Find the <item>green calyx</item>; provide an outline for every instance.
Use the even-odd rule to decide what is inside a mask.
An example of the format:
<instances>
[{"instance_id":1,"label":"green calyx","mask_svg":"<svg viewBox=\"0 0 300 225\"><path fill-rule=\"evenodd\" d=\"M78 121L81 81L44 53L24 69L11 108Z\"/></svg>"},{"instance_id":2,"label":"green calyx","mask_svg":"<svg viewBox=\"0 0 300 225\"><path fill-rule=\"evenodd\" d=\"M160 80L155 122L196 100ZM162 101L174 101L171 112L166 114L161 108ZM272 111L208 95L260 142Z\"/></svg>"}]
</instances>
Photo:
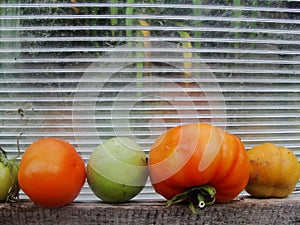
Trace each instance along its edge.
<instances>
[{"instance_id":1,"label":"green calyx","mask_svg":"<svg viewBox=\"0 0 300 225\"><path fill-rule=\"evenodd\" d=\"M171 205L185 201L189 202L189 207L192 213L195 214L199 215L204 208L213 204L214 204L215 200L215 196L216 192L215 188L212 187L208 185L204 185L202 186L194 187L189 189L186 191L175 196L167 202L167 207L171 206Z\"/></svg>"},{"instance_id":2,"label":"green calyx","mask_svg":"<svg viewBox=\"0 0 300 225\"><path fill-rule=\"evenodd\" d=\"M0 145L0 162L3 162L5 166L11 167L10 166L12 165L10 164L15 164L17 159L20 155L19 139L22 134L22 132L19 137L17 139L17 145L18 153L15 157L9 158L8 159L7 153Z\"/></svg>"},{"instance_id":3,"label":"green calyx","mask_svg":"<svg viewBox=\"0 0 300 225\"><path fill-rule=\"evenodd\" d=\"M7 157L7 153L3 148L2 149L0 145L0 162L2 162L5 166L9 166L10 162L10 161Z\"/></svg>"},{"instance_id":4,"label":"green calyx","mask_svg":"<svg viewBox=\"0 0 300 225\"><path fill-rule=\"evenodd\" d=\"M7 157L7 153L0 145L0 159L4 157L4 158Z\"/></svg>"}]
</instances>

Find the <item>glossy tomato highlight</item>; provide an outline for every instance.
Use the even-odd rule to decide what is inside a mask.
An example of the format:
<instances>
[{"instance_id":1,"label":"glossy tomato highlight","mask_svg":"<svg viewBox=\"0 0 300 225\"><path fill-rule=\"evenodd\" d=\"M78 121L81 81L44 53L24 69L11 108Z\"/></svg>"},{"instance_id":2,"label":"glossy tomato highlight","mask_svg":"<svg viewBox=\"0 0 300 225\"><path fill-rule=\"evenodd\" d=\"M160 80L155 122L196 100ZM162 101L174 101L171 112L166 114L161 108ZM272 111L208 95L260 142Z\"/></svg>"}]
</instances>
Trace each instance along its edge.
<instances>
[{"instance_id":1,"label":"glossy tomato highlight","mask_svg":"<svg viewBox=\"0 0 300 225\"><path fill-rule=\"evenodd\" d=\"M62 206L72 202L78 195L85 181L86 175L84 161L72 145L63 140L55 138L43 138L31 144L26 150L20 162L20 165L18 177L19 185L26 195L34 202L44 207L53 208Z\"/></svg>"}]
</instances>

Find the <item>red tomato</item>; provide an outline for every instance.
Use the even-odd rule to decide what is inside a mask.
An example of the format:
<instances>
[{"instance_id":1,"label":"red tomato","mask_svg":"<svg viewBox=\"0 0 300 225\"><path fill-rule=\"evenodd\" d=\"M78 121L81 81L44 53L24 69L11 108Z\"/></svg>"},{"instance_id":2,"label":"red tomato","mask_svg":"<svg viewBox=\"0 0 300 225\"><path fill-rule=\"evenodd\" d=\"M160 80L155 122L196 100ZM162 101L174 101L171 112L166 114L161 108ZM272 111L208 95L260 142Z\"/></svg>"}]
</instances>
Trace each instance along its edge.
<instances>
[{"instance_id":1,"label":"red tomato","mask_svg":"<svg viewBox=\"0 0 300 225\"><path fill-rule=\"evenodd\" d=\"M62 206L72 202L78 195L85 181L86 175L84 162L73 146L66 141L54 138L44 138L32 143L26 150L20 162L20 165L18 177L19 184L24 193L34 202L44 207L53 208Z\"/></svg>"},{"instance_id":2,"label":"red tomato","mask_svg":"<svg viewBox=\"0 0 300 225\"><path fill-rule=\"evenodd\" d=\"M173 198L174 202L178 202L184 200L183 195L187 194L191 202L200 200L195 198L201 197L201 192L206 192L211 202L226 202L230 201L238 195L246 186L249 178L249 161L244 146L239 138L214 126L207 124L189 124L170 129L159 137L155 142L152 147L149 154L149 169L151 181L156 192L160 194L169 200ZM207 197L202 197L205 203ZM196 187L203 187L200 190ZM209 189L210 185L214 189Z\"/></svg>"}]
</instances>

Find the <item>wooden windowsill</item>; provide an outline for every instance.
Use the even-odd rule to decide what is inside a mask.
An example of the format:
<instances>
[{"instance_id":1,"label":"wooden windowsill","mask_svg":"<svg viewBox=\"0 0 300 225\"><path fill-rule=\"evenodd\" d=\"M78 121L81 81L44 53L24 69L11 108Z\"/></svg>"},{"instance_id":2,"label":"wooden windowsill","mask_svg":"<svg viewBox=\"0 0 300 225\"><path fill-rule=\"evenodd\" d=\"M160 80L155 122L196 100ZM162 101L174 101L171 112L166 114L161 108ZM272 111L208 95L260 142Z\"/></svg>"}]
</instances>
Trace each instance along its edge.
<instances>
[{"instance_id":1,"label":"wooden windowsill","mask_svg":"<svg viewBox=\"0 0 300 225\"><path fill-rule=\"evenodd\" d=\"M33 224L44 225L56 225L60 224L67 225L87 224L91 225L96 224L116 224L120 225L127 224L133 225L156 224L180 225L187 224L244 224L251 225L276 224L280 225L287 224L291 225L293 224L300 225L300 194L293 194L288 197L283 199L256 199L249 197L243 197L226 204L215 204L204 209L201 215L192 215L187 205L174 205L170 207L165 207L166 201L132 201L128 203L120 204L106 204L99 201L81 202L75 202L66 206L56 209L49 209L38 206L29 201L24 200L16 203L6 204L0 204L0 219L1 225Z\"/></svg>"}]
</instances>

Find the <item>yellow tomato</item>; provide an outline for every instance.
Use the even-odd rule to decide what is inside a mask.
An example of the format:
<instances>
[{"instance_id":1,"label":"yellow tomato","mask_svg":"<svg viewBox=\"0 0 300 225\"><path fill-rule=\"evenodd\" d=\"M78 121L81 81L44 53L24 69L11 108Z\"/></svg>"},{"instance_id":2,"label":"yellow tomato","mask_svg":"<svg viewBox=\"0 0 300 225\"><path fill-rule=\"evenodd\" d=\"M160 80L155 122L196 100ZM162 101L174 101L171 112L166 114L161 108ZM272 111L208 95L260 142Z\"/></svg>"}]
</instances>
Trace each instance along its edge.
<instances>
[{"instance_id":1,"label":"yellow tomato","mask_svg":"<svg viewBox=\"0 0 300 225\"><path fill-rule=\"evenodd\" d=\"M265 198L272 197L276 197L280 198L285 197L292 193L300 177L300 165L297 158L292 151L284 147L275 146L274 144L270 143L265 143L254 147L247 152L250 162L250 176L248 184L246 187L246 191L253 196L258 197Z\"/></svg>"}]
</instances>

